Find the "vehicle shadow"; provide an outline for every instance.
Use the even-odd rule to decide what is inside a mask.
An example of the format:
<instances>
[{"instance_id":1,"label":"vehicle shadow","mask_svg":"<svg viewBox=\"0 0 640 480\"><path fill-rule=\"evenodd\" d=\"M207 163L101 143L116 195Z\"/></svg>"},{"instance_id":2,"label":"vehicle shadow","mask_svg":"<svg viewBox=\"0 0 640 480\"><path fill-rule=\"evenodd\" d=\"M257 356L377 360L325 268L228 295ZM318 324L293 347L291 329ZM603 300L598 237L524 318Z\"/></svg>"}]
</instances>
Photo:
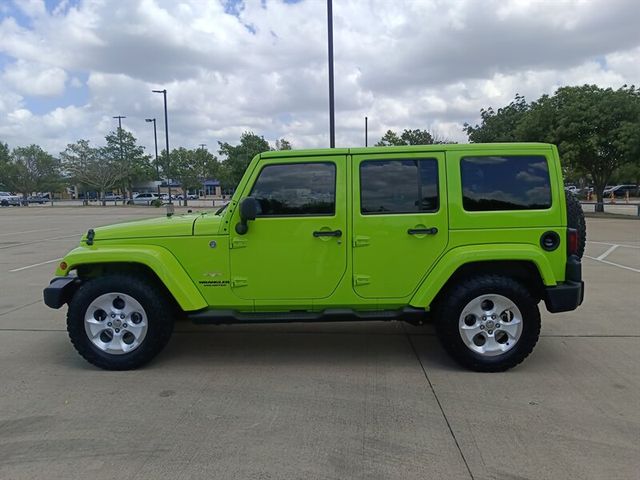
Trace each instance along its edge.
<instances>
[{"instance_id":1,"label":"vehicle shadow","mask_svg":"<svg viewBox=\"0 0 640 480\"><path fill-rule=\"evenodd\" d=\"M427 364L424 368L459 369L442 350L431 325L413 327L400 322L345 322L337 323L306 324L302 323L284 324L197 326L188 323L178 324L171 341L163 353L146 368L165 368L171 363L193 366L204 365L233 366L317 366L362 366L370 364L383 364L387 367Z\"/></svg>"}]
</instances>

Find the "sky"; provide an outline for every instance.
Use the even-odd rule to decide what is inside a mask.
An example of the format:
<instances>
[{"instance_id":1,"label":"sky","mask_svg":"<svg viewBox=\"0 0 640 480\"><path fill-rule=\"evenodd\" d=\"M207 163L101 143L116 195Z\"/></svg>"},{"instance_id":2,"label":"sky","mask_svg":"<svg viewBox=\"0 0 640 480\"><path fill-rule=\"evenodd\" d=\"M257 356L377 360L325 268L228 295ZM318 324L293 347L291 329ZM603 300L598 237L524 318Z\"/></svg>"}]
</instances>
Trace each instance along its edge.
<instances>
[{"instance_id":1,"label":"sky","mask_svg":"<svg viewBox=\"0 0 640 480\"><path fill-rule=\"evenodd\" d=\"M55 156L70 143L86 138L96 145L104 144L104 136L117 127L116 115L126 116L122 123L153 153L153 129L144 119L157 117L159 148L164 146L164 118L162 96L151 91L167 88L170 147L218 149L218 141L237 143L243 131L253 131L271 142L285 137L297 148L328 147L327 29L326 0L0 0L0 141L14 147L37 143ZM465 143L464 122L478 123L480 108L506 106L518 92L531 101L564 85L594 84L613 88L640 83L640 11L636 0L333 0L335 73L336 146L364 146L364 116L369 118L369 144L377 142L386 130L427 129L446 139Z\"/></svg>"}]
</instances>

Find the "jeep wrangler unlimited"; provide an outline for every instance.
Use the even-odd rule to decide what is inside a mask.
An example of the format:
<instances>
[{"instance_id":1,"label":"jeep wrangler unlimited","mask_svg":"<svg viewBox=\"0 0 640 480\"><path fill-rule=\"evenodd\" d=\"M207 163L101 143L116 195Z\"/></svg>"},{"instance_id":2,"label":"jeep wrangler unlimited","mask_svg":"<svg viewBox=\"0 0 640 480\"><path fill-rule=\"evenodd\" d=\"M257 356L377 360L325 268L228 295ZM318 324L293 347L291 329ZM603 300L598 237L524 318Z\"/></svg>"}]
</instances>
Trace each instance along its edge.
<instances>
[{"instance_id":1,"label":"jeep wrangler unlimited","mask_svg":"<svg viewBox=\"0 0 640 480\"><path fill-rule=\"evenodd\" d=\"M552 145L515 143L336 149L267 152L254 157L228 206L216 212L169 216L88 230L77 247L64 257L44 295L45 304L56 309L68 303L67 328L72 344L87 361L106 369L121 370L139 367L157 355L169 340L175 319L184 315L196 323L231 323L342 320L404 320L419 324L431 316L445 349L461 364L477 371L501 371L519 364L532 350L539 337L541 322L538 304L542 300L550 313L574 310L583 300L580 257L584 248L585 226L580 204L569 194L565 194L557 149Z\"/></svg>"}]
</instances>

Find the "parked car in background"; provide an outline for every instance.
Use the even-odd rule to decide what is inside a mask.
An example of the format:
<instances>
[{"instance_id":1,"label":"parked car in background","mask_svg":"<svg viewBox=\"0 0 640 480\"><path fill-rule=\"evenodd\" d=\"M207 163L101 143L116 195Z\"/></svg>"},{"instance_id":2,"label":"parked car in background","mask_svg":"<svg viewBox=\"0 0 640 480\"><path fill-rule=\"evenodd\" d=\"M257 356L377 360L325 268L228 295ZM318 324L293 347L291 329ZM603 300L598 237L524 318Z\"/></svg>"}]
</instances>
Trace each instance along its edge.
<instances>
[{"instance_id":1,"label":"parked car in background","mask_svg":"<svg viewBox=\"0 0 640 480\"><path fill-rule=\"evenodd\" d=\"M123 199L122 195L110 193L106 193L108 194L105 194L104 199L106 201L116 201L121 200Z\"/></svg>"},{"instance_id":2,"label":"parked car in background","mask_svg":"<svg viewBox=\"0 0 640 480\"><path fill-rule=\"evenodd\" d=\"M609 197L613 194L616 197L625 197L628 193L630 197L638 196L638 191L639 187L636 185L626 184L618 185L609 187L604 190L603 194L605 197Z\"/></svg>"},{"instance_id":3,"label":"parked car in background","mask_svg":"<svg viewBox=\"0 0 640 480\"><path fill-rule=\"evenodd\" d=\"M136 205L149 205L155 200L161 199L160 198L157 193L141 193L137 195L129 202Z\"/></svg>"},{"instance_id":4,"label":"parked car in background","mask_svg":"<svg viewBox=\"0 0 640 480\"><path fill-rule=\"evenodd\" d=\"M22 197L8 192L0 192L0 206L20 206L22 202Z\"/></svg>"},{"instance_id":5,"label":"parked car in background","mask_svg":"<svg viewBox=\"0 0 640 480\"><path fill-rule=\"evenodd\" d=\"M41 195L31 195L33 196L28 196L26 200L26 203L31 204L31 203L44 204L48 202L49 202L49 198Z\"/></svg>"}]
</instances>

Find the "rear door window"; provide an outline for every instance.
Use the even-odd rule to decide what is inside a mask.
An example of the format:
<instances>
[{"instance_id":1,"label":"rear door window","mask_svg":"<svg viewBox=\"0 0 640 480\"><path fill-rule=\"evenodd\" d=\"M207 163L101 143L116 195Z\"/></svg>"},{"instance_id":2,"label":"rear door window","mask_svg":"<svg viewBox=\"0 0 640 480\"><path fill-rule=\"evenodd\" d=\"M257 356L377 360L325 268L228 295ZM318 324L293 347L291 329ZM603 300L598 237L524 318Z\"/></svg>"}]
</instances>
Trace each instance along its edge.
<instances>
[{"instance_id":1,"label":"rear door window","mask_svg":"<svg viewBox=\"0 0 640 480\"><path fill-rule=\"evenodd\" d=\"M551 190L548 163L545 156L476 156L461 158L461 176L463 200L463 206L466 211L536 210L541 209L547 209L551 207Z\"/></svg>"},{"instance_id":2,"label":"rear door window","mask_svg":"<svg viewBox=\"0 0 640 480\"><path fill-rule=\"evenodd\" d=\"M367 160L360 163L360 179L361 213L366 215L377 214L391 214L433 212L437 211L439 206L438 187L438 164L435 158L421 159Z\"/></svg>"}]
</instances>

